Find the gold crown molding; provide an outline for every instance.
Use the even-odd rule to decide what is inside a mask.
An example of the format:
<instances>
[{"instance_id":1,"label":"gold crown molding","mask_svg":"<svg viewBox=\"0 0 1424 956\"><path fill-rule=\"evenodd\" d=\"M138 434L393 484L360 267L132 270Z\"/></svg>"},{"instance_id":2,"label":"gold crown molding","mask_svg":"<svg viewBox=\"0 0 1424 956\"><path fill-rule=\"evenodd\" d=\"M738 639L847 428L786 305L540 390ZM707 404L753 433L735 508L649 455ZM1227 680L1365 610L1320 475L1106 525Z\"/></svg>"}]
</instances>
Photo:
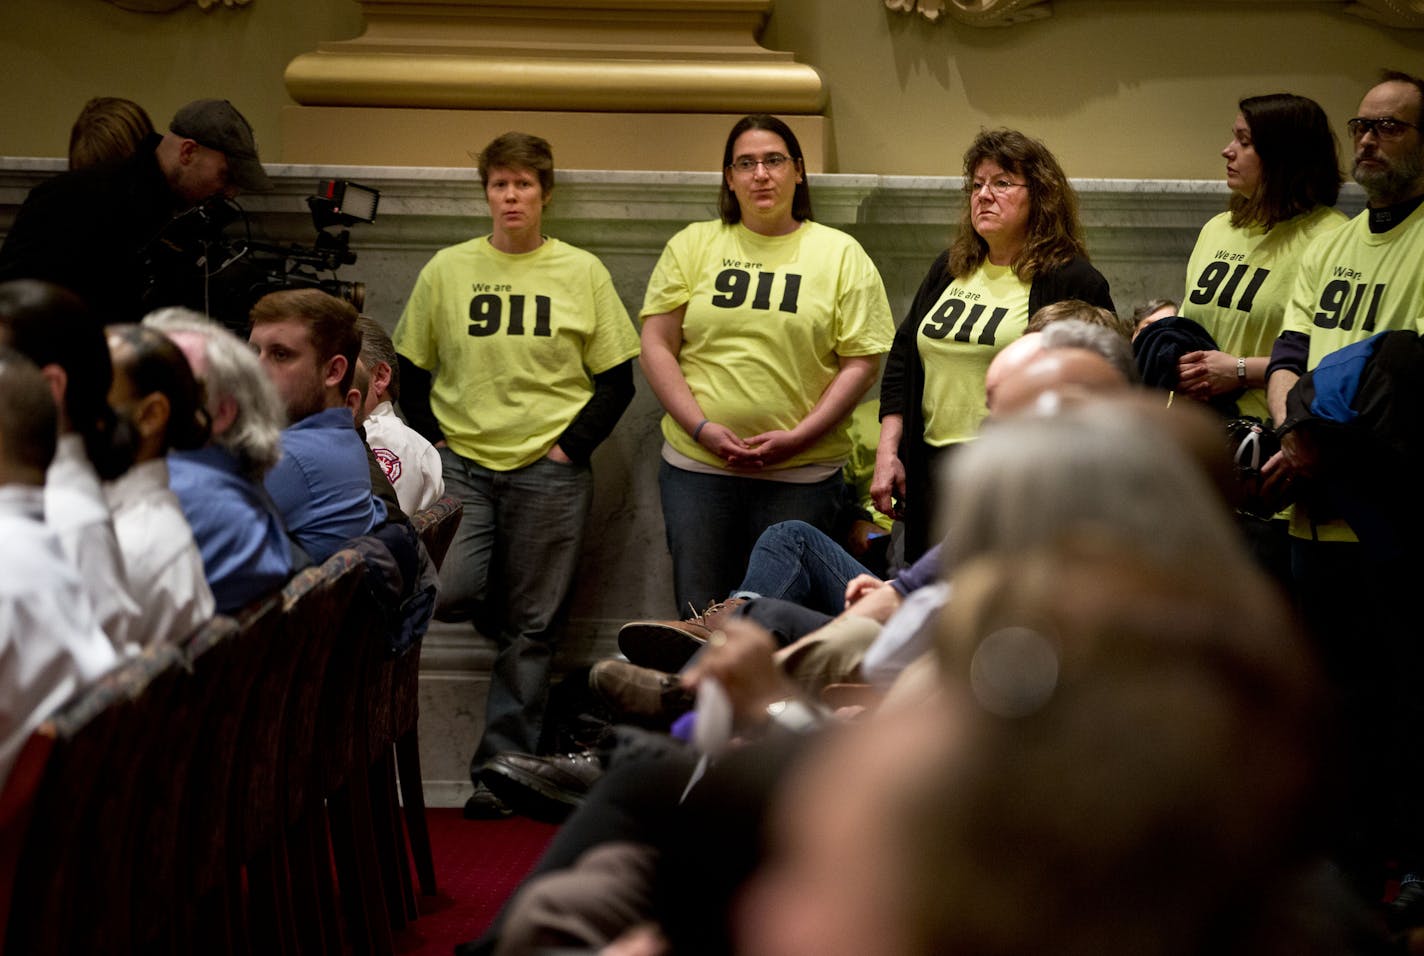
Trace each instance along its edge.
<instances>
[{"instance_id":1,"label":"gold crown molding","mask_svg":"<svg viewBox=\"0 0 1424 956\"><path fill-rule=\"evenodd\" d=\"M814 114L825 108L824 80L812 66L796 63L791 54L765 49L756 39L772 3L766 0L363 0L367 30L354 40L321 43L317 50L295 57L284 75L290 96L302 105L464 109L740 113L756 111Z\"/></svg>"},{"instance_id":2,"label":"gold crown molding","mask_svg":"<svg viewBox=\"0 0 1424 956\"><path fill-rule=\"evenodd\" d=\"M892 10L904 13L918 13L927 20L937 21L946 16L957 22L980 27L1003 26L1047 18L1053 14L1049 0L884 0L884 5ZM1424 0L1336 0L1334 5L1342 12L1390 27L1424 29ZM1319 9L1330 5L1328 0L1280 0L1304 8ZM1240 0L1214 0L1214 2L1240 2Z\"/></svg>"},{"instance_id":3,"label":"gold crown molding","mask_svg":"<svg viewBox=\"0 0 1424 956\"><path fill-rule=\"evenodd\" d=\"M818 72L800 64L752 64L721 62L650 62L407 55L397 54L361 55L319 53L300 58L288 67L285 81L293 98L304 105L644 112L754 112L817 113L824 104L824 92Z\"/></svg>"}]
</instances>

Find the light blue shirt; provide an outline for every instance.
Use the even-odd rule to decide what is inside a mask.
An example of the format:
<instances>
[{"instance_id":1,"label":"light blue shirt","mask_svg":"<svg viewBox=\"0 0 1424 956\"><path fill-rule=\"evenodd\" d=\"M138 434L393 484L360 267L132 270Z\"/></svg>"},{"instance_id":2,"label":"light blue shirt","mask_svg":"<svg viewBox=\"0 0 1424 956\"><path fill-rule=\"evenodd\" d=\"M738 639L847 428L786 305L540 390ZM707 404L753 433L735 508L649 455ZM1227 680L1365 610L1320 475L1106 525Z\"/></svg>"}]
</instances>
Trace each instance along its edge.
<instances>
[{"instance_id":1,"label":"light blue shirt","mask_svg":"<svg viewBox=\"0 0 1424 956\"><path fill-rule=\"evenodd\" d=\"M168 456L169 486L178 499L202 558L206 577L219 613L232 614L257 598L281 587L292 572L291 549L282 520L262 487L244 478L235 459L221 447L211 446L193 451L173 451Z\"/></svg>"},{"instance_id":2,"label":"light blue shirt","mask_svg":"<svg viewBox=\"0 0 1424 956\"><path fill-rule=\"evenodd\" d=\"M280 436L284 455L265 478L265 486L295 541L319 564L351 539L366 534L387 518L384 503L372 495L367 448L355 428L350 410L344 407L325 409L286 428Z\"/></svg>"}]
</instances>

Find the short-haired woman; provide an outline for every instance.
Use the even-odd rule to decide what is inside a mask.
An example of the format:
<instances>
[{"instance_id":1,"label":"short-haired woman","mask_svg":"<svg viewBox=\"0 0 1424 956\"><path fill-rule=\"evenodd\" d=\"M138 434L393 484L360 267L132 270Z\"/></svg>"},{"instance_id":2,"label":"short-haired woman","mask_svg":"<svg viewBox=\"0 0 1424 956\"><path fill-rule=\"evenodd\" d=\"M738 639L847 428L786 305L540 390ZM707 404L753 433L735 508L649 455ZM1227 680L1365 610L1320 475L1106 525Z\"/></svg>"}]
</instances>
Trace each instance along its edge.
<instances>
[{"instance_id":1,"label":"short-haired woman","mask_svg":"<svg viewBox=\"0 0 1424 956\"><path fill-rule=\"evenodd\" d=\"M485 761L501 752L539 753L549 687L556 615L572 585L593 490L589 459L595 447L608 436L634 394L631 363L638 352L638 336L605 268L594 255L542 234L542 216L555 184L551 146L539 137L513 132L495 138L479 156L478 168L492 221L490 233L441 250L421 271L393 337L400 360L404 409L411 424L439 449L446 490L461 500L465 513L442 569L439 614L446 619L474 619L497 644L483 733L470 768L477 787L465 810L470 817L503 816L509 812L478 779Z\"/></svg>"}]
</instances>

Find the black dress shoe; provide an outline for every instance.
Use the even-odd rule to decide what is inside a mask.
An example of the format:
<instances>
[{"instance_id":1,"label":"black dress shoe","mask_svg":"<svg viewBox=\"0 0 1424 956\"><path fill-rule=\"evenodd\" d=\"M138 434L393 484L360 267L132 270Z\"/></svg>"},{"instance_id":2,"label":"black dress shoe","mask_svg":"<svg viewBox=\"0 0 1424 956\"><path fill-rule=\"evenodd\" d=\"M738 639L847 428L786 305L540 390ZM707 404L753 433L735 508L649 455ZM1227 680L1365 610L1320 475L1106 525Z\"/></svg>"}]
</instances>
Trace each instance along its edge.
<instances>
[{"instance_id":1,"label":"black dress shoe","mask_svg":"<svg viewBox=\"0 0 1424 956\"><path fill-rule=\"evenodd\" d=\"M512 816L514 811L486 786L477 781L474 792L465 803L463 814L464 818L470 820L491 820L504 819Z\"/></svg>"},{"instance_id":2,"label":"black dress shoe","mask_svg":"<svg viewBox=\"0 0 1424 956\"><path fill-rule=\"evenodd\" d=\"M498 754L486 762L480 774L482 782L501 800L515 811L534 818L551 822L561 822L579 805L593 784L604 773L601 758L592 752L566 754L543 757L511 752Z\"/></svg>"},{"instance_id":3,"label":"black dress shoe","mask_svg":"<svg viewBox=\"0 0 1424 956\"><path fill-rule=\"evenodd\" d=\"M1384 906L1386 923L1391 932L1398 933L1408 929L1424 926L1424 882L1412 881L1403 884L1394 900Z\"/></svg>"}]
</instances>

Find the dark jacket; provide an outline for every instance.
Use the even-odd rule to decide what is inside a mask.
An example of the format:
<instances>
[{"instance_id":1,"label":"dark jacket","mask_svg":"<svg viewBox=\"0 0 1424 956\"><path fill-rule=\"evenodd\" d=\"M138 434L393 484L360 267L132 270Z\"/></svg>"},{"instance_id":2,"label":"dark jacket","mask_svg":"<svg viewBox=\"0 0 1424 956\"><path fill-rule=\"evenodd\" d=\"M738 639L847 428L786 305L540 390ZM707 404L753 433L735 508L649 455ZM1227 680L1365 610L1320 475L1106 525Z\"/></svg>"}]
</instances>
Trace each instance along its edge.
<instances>
[{"instance_id":1,"label":"dark jacket","mask_svg":"<svg viewBox=\"0 0 1424 956\"><path fill-rule=\"evenodd\" d=\"M1207 330L1194 320L1181 316L1168 316L1153 323L1140 332L1133 344L1134 357L1145 386L1175 393L1179 383L1178 377L1179 363L1182 356L1191 352L1219 350L1219 346ZM1241 388L1214 397L1206 404L1225 417L1232 418L1238 416L1237 398L1244 392Z\"/></svg>"},{"instance_id":2,"label":"dark jacket","mask_svg":"<svg viewBox=\"0 0 1424 956\"><path fill-rule=\"evenodd\" d=\"M20 208L0 250L0 281L30 277L55 283L80 294L103 321L138 321L151 306L186 303L187 293L154 290L157 278L147 262L149 245L179 209L179 203L160 169L155 151L162 137L152 134L141 143L135 155L119 163L62 173L34 187Z\"/></svg>"},{"instance_id":3,"label":"dark jacket","mask_svg":"<svg viewBox=\"0 0 1424 956\"><path fill-rule=\"evenodd\" d=\"M1318 448L1319 461L1309 488L1303 494L1313 518L1343 517L1365 547L1384 561L1412 557L1424 532L1424 517L1417 505L1419 477L1424 470L1424 341L1411 329L1380 333L1327 355L1315 369L1303 375L1287 394L1287 416L1279 431L1308 430Z\"/></svg>"},{"instance_id":4,"label":"dark jacket","mask_svg":"<svg viewBox=\"0 0 1424 956\"><path fill-rule=\"evenodd\" d=\"M906 473L906 492L903 504L905 531L905 561L912 562L930 546L935 505L934 476L930 474L929 447L923 442L924 371L914 339L921 321L953 280L947 271L948 253L946 249L932 264L895 336L882 380L880 417L896 413L903 417L903 434L898 453ZM1035 276L1030 285L1028 309L1030 317L1043 306L1068 299L1080 299L1115 312L1107 280L1084 258L1076 258L1060 268Z\"/></svg>"}]
</instances>

